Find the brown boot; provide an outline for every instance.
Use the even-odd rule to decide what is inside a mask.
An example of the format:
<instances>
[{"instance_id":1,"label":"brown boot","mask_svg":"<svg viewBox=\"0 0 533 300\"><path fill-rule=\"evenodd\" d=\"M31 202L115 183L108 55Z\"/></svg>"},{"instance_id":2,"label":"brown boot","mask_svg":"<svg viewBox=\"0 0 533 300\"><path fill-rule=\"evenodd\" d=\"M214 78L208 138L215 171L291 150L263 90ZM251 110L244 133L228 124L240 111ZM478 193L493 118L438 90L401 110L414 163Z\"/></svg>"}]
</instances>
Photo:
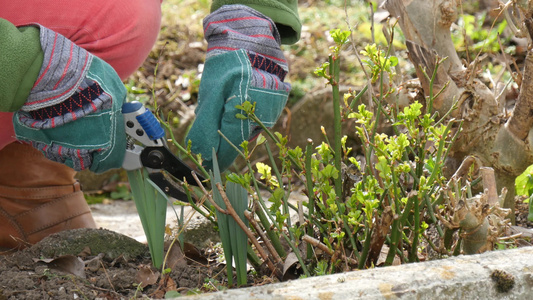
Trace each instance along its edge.
<instances>
[{"instance_id":1,"label":"brown boot","mask_svg":"<svg viewBox=\"0 0 533 300\"><path fill-rule=\"evenodd\" d=\"M75 171L65 165L48 160L41 153L30 146L15 142L0 150L0 248L7 249L21 249L32 244L36 243L50 234L65 230L79 228L97 228L79 185L74 177Z\"/></svg>"}]
</instances>

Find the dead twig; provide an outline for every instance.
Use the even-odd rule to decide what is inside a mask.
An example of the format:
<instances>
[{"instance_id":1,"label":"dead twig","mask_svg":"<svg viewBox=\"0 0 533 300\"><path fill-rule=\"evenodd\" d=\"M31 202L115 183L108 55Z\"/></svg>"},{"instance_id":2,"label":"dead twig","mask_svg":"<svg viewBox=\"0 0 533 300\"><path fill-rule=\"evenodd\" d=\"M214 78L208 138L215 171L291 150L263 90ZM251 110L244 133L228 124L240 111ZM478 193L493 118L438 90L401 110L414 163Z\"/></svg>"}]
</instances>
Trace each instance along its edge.
<instances>
[{"instance_id":1,"label":"dead twig","mask_svg":"<svg viewBox=\"0 0 533 300\"><path fill-rule=\"evenodd\" d=\"M326 245L322 243L318 240L308 235L304 235L302 238L303 241L308 243L317 248L325 252L329 255L332 256L335 254L333 250L329 249ZM348 257L344 254L340 254L341 258L347 262L354 265L357 265L357 261L355 259Z\"/></svg>"},{"instance_id":2,"label":"dead twig","mask_svg":"<svg viewBox=\"0 0 533 300\"><path fill-rule=\"evenodd\" d=\"M116 292L116 290L110 278L104 265L101 260L99 261L103 269L107 279L110 285L114 292Z\"/></svg>"},{"instance_id":3,"label":"dead twig","mask_svg":"<svg viewBox=\"0 0 533 300\"><path fill-rule=\"evenodd\" d=\"M282 259L281 258L271 243L269 239L261 229L259 225L253 216L249 211L245 211L244 214L254 229L258 234L263 241L267 249L271 254L273 258L275 263L278 264L282 263Z\"/></svg>"}]
</instances>

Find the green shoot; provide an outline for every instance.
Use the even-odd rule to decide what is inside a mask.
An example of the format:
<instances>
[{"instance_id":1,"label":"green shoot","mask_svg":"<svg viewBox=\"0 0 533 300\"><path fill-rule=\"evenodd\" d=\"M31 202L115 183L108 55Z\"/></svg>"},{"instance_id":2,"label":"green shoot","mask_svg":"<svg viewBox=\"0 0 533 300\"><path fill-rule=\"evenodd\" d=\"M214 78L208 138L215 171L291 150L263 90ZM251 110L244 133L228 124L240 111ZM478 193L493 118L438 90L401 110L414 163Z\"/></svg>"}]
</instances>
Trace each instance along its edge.
<instances>
[{"instance_id":1,"label":"green shoot","mask_svg":"<svg viewBox=\"0 0 533 300\"><path fill-rule=\"evenodd\" d=\"M163 262L164 250L164 246L165 224L168 198L164 192L156 185L152 182L148 176L148 172L142 169L128 171L127 173L131 188L133 197L148 243L153 264L157 268L161 267Z\"/></svg>"}]
</instances>

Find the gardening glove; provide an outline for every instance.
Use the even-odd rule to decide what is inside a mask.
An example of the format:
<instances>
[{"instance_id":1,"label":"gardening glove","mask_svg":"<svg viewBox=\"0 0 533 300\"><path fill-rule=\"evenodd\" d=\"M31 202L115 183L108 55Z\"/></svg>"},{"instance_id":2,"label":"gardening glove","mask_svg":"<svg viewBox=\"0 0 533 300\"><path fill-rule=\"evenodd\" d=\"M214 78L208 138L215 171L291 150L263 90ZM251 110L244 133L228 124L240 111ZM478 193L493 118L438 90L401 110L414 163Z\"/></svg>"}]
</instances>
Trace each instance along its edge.
<instances>
[{"instance_id":1,"label":"gardening glove","mask_svg":"<svg viewBox=\"0 0 533 300\"><path fill-rule=\"evenodd\" d=\"M63 36L40 25L40 46L44 55L44 59L38 76L32 87L25 103L13 116L13 122L16 138L20 141L28 143L43 153L47 158L67 165L76 170L88 169L97 173L121 167L125 153L126 141L121 107L126 95L126 90L113 68L102 60L79 47Z\"/></svg>"},{"instance_id":2,"label":"gardening glove","mask_svg":"<svg viewBox=\"0 0 533 300\"><path fill-rule=\"evenodd\" d=\"M279 117L286 103L291 86L283 81L288 70L287 63L280 48L280 38L277 28L272 20L250 7L242 5L227 5L220 8L204 19L203 23L205 37L208 43L207 55L199 91L198 105L196 109L196 118L186 139L191 142L192 152L201 154L205 167L212 169L212 149L215 148L221 170L230 166L237 156L237 151L218 133L219 129L234 145L238 146L244 141L254 139L261 131L258 125L250 120L236 118L236 114L246 114L235 105L242 105L246 100L255 105L255 115L268 127L272 127Z\"/></svg>"}]
</instances>

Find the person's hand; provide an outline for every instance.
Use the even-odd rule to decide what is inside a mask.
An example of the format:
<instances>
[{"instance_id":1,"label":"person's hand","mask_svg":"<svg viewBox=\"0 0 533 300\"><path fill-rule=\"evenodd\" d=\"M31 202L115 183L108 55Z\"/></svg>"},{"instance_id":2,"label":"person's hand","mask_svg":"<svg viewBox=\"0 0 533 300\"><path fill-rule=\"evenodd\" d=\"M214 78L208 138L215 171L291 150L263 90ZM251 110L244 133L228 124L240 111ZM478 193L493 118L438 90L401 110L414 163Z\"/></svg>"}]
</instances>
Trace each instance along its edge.
<instances>
[{"instance_id":1,"label":"person's hand","mask_svg":"<svg viewBox=\"0 0 533 300\"><path fill-rule=\"evenodd\" d=\"M220 8L205 18L203 23L205 36L208 43L207 55L200 85L198 104L196 111L196 119L191 128L186 140L191 142L191 152L202 154L203 164L208 168L212 168L212 149L216 149L219 165L222 170L230 166L237 156L237 151L218 133L219 129L234 145L239 146L243 141L253 139L260 131L259 125L249 120L236 118L236 114L245 114L235 107L247 101L255 105L255 115L268 127L272 127L279 117L286 103L291 86L283 81L288 70L286 60L280 48L280 36L273 21L250 7L242 5L228 5Z\"/></svg>"},{"instance_id":2,"label":"person's hand","mask_svg":"<svg viewBox=\"0 0 533 300\"><path fill-rule=\"evenodd\" d=\"M20 141L29 143L42 152L47 158L67 165L77 170L88 169L97 173L121 167L125 153L126 141L121 107L126 95L126 90L119 77L111 66L56 32L41 26L40 41L45 58L39 74L23 107L14 114L13 121L16 137Z\"/></svg>"}]
</instances>

